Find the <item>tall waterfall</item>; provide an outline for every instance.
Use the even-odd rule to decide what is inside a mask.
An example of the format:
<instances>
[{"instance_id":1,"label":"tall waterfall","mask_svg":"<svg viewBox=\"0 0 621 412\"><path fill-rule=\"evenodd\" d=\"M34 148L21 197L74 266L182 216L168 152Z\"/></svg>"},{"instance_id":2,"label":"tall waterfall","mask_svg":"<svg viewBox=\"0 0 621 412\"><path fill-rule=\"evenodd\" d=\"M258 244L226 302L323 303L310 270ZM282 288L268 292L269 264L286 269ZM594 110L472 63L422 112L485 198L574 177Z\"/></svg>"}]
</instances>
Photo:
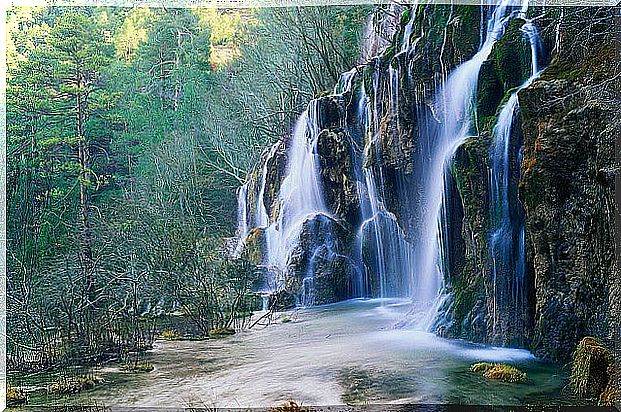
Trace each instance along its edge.
<instances>
[{"instance_id":1,"label":"tall waterfall","mask_svg":"<svg viewBox=\"0 0 621 412\"><path fill-rule=\"evenodd\" d=\"M499 321L498 300L505 300L507 307L503 311L504 315L510 317L514 323L523 311L526 300L525 269L525 239L524 216L517 194L517 182L521 160L521 143L512 141L512 137L519 137L512 133L515 117L519 110L518 93L536 79L540 70L538 66L541 42L537 29L533 23L525 18L525 7L521 13L526 22L520 29L530 44L531 54L531 72L529 77L510 97L499 113L496 125L493 130L493 140L490 152L491 163L490 178L490 205L491 217L490 254L492 258L492 272L494 288L494 295L492 315L492 327L495 334ZM505 274L504 282L500 281L501 274ZM518 170L512 174L513 167Z\"/></svg>"},{"instance_id":2,"label":"tall waterfall","mask_svg":"<svg viewBox=\"0 0 621 412\"><path fill-rule=\"evenodd\" d=\"M442 213L447 197L446 183L448 168L457 148L470 136L473 115L476 108L473 100L476 90L479 72L483 63L489 55L495 42L501 37L509 17L505 15L508 3L504 1L494 9L488 22L485 39L478 51L471 59L463 63L453 70L438 91L434 99L434 103L438 110L439 127L426 127L421 130L417 141L430 143L422 149L415 170L418 179L422 182L421 203L420 209L421 217L417 233L414 261L417 281L415 299L425 311L423 316L418 323L419 328L429 329L445 296L442 289L445 273L444 263L447 257L443 246L446 235L446 214Z\"/></svg>"}]
</instances>

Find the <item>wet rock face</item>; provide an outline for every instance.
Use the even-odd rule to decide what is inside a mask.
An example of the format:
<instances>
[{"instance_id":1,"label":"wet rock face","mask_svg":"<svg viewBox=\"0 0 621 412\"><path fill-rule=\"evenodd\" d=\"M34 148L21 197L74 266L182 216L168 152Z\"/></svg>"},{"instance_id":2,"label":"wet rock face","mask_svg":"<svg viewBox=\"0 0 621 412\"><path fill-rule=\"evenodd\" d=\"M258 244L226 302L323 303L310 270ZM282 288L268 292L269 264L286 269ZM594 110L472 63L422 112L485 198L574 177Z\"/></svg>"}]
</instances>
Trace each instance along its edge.
<instances>
[{"instance_id":1,"label":"wet rock face","mask_svg":"<svg viewBox=\"0 0 621 412\"><path fill-rule=\"evenodd\" d=\"M522 188L526 208L528 253L532 260L536 283L536 301L534 349L537 354L555 360L565 360L579 339L584 335L604 336L608 333L610 311L609 298L615 277L614 236L614 185L598 179L598 171L605 169L613 164L614 140L619 128L612 121L619 107L589 96L590 85L570 81L545 78L523 91L520 97L525 114L523 126L525 141Z\"/></svg>"},{"instance_id":2,"label":"wet rock face","mask_svg":"<svg viewBox=\"0 0 621 412\"><path fill-rule=\"evenodd\" d=\"M289 291L297 296L299 304L323 304L336 302L354 296L354 288L353 284L357 270L355 262L351 259L352 237L351 231L341 223L324 214L315 214L303 222L298 242L288 262L288 270L289 276L286 287Z\"/></svg>"},{"instance_id":3,"label":"wet rock face","mask_svg":"<svg viewBox=\"0 0 621 412\"><path fill-rule=\"evenodd\" d=\"M619 280L614 252L615 226L614 214L615 206L613 181L602 176L615 172L615 140L620 132L618 104L619 86L608 81L621 72L614 46L612 25L595 25L587 19L581 23L588 26L592 37L586 38L575 33L579 28L568 24L562 34L567 42L538 81L520 93L519 98L522 111L522 128L524 136L524 153L521 192L526 211L527 235L527 251L534 270L536 299L532 348L537 356L557 361L566 361L582 336L612 337L618 334L618 309L610 298L619 294ZM587 10L593 16L603 17L609 10ZM569 40L572 35L580 47Z\"/></svg>"},{"instance_id":4,"label":"wet rock face","mask_svg":"<svg viewBox=\"0 0 621 412\"><path fill-rule=\"evenodd\" d=\"M324 198L329 208L334 215L348 222L354 227L360 222L360 205L358 197L356 176L354 168L353 159L357 156L352 145L351 137L342 128L323 130L318 137L317 149L320 159Z\"/></svg>"}]
</instances>

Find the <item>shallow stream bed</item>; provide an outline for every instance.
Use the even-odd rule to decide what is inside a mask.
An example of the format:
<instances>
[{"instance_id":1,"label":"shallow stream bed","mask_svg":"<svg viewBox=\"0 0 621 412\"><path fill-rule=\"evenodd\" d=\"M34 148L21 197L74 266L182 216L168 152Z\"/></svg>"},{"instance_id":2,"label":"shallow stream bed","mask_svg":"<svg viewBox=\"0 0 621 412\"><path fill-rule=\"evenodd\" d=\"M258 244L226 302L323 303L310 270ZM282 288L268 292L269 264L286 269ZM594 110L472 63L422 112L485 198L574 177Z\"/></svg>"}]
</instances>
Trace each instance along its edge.
<instances>
[{"instance_id":1,"label":"shallow stream bed","mask_svg":"<svg viewBox=\"0 0 621 412\"><path fill-rule=\"evenodd\" d=\"M269 326L240 332L230 337L200 341L157 341L146 359L156 368L150 373L131 374L109 366L95 372L107 381L92 390L61 400L33 396L32 401L39 403L95 404L109 406L192 407L252 407L273 406L290 399L304 405L364 404L373 403L431 403L515 405L570 402L565 389L566 375L557 367L537 361L527 350L495 348L454 340L446 340L425 332L395 327L411 307L407 302L396 300L353 300L337 304L305 309L286 314L291 320L285 323L277 321ZM515 384L492 381L469 371L469 366L478 361L505 362L516 366L528 373L528 382Z\"/></svg>"}]
</instances>

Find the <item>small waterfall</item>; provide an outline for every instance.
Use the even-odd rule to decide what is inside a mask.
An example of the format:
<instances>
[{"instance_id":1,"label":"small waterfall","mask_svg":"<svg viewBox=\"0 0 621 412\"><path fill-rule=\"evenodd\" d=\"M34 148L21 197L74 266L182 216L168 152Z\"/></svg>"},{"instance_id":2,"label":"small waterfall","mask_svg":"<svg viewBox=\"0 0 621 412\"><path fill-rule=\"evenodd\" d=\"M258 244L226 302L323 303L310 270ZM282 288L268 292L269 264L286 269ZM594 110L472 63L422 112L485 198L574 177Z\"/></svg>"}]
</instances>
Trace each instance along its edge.
<instances>
[{"instance_id":1,"label":"small waterfall","mask_svg":"<svg viewBox=\"0 0 621 412\"><path fill-rule=\"evenodd\" d=\"M266 228L270 225L270 220L266 205L265 204L265 191L267 183L268 177L268 160L273 157L278 147L278 144L274 144L269 150L266 155L266 160L264 163L262 170L260 184L260 190L257 197L256 202L256 206L255 227L260 228Z\"/></svg>"},{"instance_id":2,"label":"small waterfall","mask_svg":"<svg viewBox=\"0 0 621 412\"><path fill-rule=\"evenodd\" d=\"M357 117L365 134L365 145L357 177L363 181L358 186L362 223L359 230L358 237L361 259L367 267L367 277L364 283L364 294L382 297L403 297L411 295L412 279L413 274L412 255L413 247L407 240L394 215L384 206L384 181L381 166L376 172L373 166L367 164L370 157L381 158L381 148L379 140L379 110L378 106L379 74L376 69L373 81L373 99L369 99L363 87L360 92L357 108ZM394 116L398 106L397 84L399 73L395 69L389 68L389 107Z\"/></svg>"},{"instance_id":3,"label":"small waterfall","mask_svg":"<svg viewBox=\"0 0 621 412\"><path fill-rule=\"evenodd\" d=\"M233 257L237 258L241 256L243 249L245 245L245 239L248 234L249 229L248 226L248 207L247 203L248 191L248 181L238 189L237 197L238 209L238 223L237 234L238 240L237 244L233 253Z\"/></svg>"},{"instance_id":4,"label":"small waterfall","mask_svg":"<svg viewBox=\"0 0 621 412\"><path fill-rule=\"evenodd\" d=\"M297 242L304 223L308 219L319 213L328 214L323 197L321 181L319 174L319 161L316 148L319 133L317 101L313 99L307 109L298 119L293 130L288 157L286 175L282 182L278 195L279 213L276 219L266 228L267 260L268 271L272 273L270 285L271 291L282 287L281 280L273 275L284 275L287 271L288 260Z\"/></svg>"},{"instance_id":5,"label":"small waterfall","mask_svg":"<svg viewBox=\"0 0 621 412\"><path fill-rule=\"evenodd\" d=\"M525 267L525 240L524 213L520 206L517 191L517 179L519 179L519 166L521 162L521 144L512 141L512 131L516 115L519 111L518 93L537 78L540 71L538 64L541 45L541 41L535 25L525 18L526 9L522 8L521 15L526 21L521 30L530 43L531 55L531 72L529 77L510 97L499 113L496 125L493 130L493 141L490 150L491 165L490 176L490 204L491 218L490 253L492 260L492 276L494 287L492 318L492 330L495 335L499 322L500 311L498 310L499 300L504 301L503 315L517 322L524 310L526 302ZM499 278L502 274L506 278L502 283ZM516 169L512 180L512 166Z\"/></svg>"}]
</instances>

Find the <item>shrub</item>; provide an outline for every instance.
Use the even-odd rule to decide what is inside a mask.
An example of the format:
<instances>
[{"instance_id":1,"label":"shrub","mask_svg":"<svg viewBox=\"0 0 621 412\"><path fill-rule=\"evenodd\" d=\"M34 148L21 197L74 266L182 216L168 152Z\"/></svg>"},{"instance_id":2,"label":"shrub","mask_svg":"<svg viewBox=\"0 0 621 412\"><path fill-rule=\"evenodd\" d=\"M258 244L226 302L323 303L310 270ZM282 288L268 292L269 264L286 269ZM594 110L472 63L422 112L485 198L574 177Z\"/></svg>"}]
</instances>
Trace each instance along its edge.
<instances>
[{"instance_id":1,"label":"shrub","mask_svg":"<svg viewBox=\"0 0 621 412\"><path fill-rule=\"evenodd\" d=\"M26 404L28 401L28 397L22 389L14 387L10 385L7 385L6 402L7 406L11 406L20 405Z\"/></svg>"}]
</instances>

